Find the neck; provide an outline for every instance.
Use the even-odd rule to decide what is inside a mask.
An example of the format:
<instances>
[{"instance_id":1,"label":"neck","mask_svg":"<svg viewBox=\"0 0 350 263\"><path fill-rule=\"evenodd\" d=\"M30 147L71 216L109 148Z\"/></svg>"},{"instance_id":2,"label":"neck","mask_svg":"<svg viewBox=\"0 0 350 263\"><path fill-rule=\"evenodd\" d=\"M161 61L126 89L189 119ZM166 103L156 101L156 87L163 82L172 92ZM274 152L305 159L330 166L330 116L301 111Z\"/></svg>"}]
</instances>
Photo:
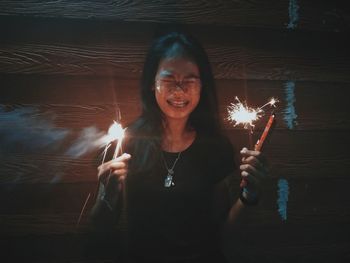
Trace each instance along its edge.
<instances>
[{"instance_id":1,"label":"neck","mask_svg":"<svg viewBox=\"0 0 350 263\"><path fill-rule=\"evenodd\" d=\"M186 132L186 125L187 121L183 120L171 119L167 119L163 126L164 128L164 137L168 139L174 140L178 140L182 138Z\"/></svg>"},{"instance_id":2,"label":"neck","mask_svg":"<svg viewBox=\"0 0 350 263\"><path fill-rule=\"evenodd\" d=\"M187 127L187 120L179 119L168 119L163 123L163 128L164 134L163 132L162 148L167 151L173 152L177 152L182 151L190 145L193 141L195 136L195 132Z\"/></svg>"}]
</instances>

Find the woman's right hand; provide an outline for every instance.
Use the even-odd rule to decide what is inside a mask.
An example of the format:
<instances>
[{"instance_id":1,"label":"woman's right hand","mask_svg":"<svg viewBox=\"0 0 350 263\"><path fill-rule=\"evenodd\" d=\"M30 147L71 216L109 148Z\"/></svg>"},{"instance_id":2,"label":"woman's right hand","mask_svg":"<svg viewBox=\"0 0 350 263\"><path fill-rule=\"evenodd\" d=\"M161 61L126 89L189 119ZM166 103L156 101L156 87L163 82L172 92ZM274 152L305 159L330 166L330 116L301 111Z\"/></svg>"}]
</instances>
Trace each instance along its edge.
<instances>
[{"instance_id":1,"label":"woman's right hand","mask_svg":"<svg viewBox=\"0 0 350 263\"><path fill-rule=\"evenodd\" d=\"M101 209L101 207L108 207L113 213L118 211L114 209L118 207L118 202L120 199L123 187L123 182L127 176L128 168L128 162L132 155L124 153L120 156L116 158L102 164L97 168L98 172L99 187L96 202L92 210L92 217L95 224L101 226L110 224L105 222L106 218L102 218L107 214L104 213L105 209ZM105 223L101 224L101 219ZM104 202L105 206L101 206Z\"/></svg>"},{"instance_id":2,"label":"woman's right hand","mask_svg":"<svg viewBox=\"0 0 350 263\"><path fill-rule=\"evenodd\" d=\"M116 158L102 164L97 168L98 172L98 177L99 181L103 182L106 190L107 189L111 187L110 186L114 181L118 185L124 181L126 177L128 170L128 162L132 155L125 153L120 156Z\"/></svg>"}]
</instances>

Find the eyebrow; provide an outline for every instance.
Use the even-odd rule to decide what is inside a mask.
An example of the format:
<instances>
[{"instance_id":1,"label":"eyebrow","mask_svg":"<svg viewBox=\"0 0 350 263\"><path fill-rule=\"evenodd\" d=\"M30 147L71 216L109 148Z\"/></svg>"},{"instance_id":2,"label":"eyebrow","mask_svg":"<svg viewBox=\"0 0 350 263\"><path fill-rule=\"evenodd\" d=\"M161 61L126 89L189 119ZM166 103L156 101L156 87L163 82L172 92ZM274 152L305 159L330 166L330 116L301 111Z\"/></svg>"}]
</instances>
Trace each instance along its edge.
<instances>
[{"instance_id":1,"label":"eyebrow","mask_svg":"<svg viewBox=\"0 0 350 263\"><path fill-rule=\"evenodd\" d=\"M185 78L195 78L199 79L200 77L198 75L194 74L188 74L190 75L186 75Z\"/></svg>"},{"instance_id":2,"label":"eyebrow","mask_svg":"<svg viewBox=\"0 0 350 263\"><path fill-rule=\"evenodd\" d=\"M172 72L171 72L167 70L162 70L159 74L160 77L168 77L173 76Z\"/></svg>"}]
</instances>

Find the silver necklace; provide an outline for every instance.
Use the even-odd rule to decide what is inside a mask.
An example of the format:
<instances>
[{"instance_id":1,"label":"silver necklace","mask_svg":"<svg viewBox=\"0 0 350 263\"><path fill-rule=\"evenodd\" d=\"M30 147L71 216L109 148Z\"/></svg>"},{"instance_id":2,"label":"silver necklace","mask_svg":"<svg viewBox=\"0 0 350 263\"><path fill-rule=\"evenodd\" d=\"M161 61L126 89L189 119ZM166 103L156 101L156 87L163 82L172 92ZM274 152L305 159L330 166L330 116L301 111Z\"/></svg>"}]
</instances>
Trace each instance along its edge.
<instances>
[{"instance_id":1,"label":"silver necklace","mask_svg":"<svg viewBox=\"0 0 350 263\"><path fill-rule=\"evenodd\" d=\"M168 173L164 181L164 185L167 189L168 188L175 185L173 181L174 171L174 169L177 163L180 158L182 152L179 152L176 159L175 160L170 170L164 157L164 155L162 151L162 155L164 163Z\"/></svg>"}]
</instances>

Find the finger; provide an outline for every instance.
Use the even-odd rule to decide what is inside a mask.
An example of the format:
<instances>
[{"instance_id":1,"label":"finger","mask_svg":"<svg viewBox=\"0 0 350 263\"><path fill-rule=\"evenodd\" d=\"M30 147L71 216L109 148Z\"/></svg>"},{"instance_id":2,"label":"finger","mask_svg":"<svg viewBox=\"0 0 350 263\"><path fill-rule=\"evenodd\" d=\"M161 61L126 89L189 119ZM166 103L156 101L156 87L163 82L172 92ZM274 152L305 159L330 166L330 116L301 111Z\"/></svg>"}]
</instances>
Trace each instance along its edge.
<instances>
[{"instance_id":1,"label":"finger","mask_svg":"<svg viewBox=\"0 0 350 263\"><path fill-rule=\"evenodd\" d=\"M240 165L240 170L243 172L244 171L254 176L262 178L266 176L264 171L256 168L253 166L249 164L244 164Z\"/></svg>"},{"instance_id":2,"label":"finger","mask_svg":"<svg viewBox=\"0 0 350 263\"><path fill-rule=\"evenodd\" d=\"M112 169L112 170L125 168L127 167L126 163L119 161L115 160L114 162L110 163L110 166L109 164L108 169Z\"/></svg>"},{"instance_id":3,"label":"finger","mask_svg":"<svg viewBox=\"0 0 350 263\"><path fill-rule=\"evenodd\" d=\"M243 157L242 159L242 163L246 164L250 164L254 166L259 169L263 169L264 167L263 163L257 158L253 156L248 156L250 157Z\"/></svg>"},{"instance_id":4,"label":"finger","mask_svg":"<svg viewBox=\"0 0 350 263\"><path fill-rule=\"evenodd\" d=\"M123 183L125 181L126 177L126 175L121 175L120 177L119 175L118 181L119 183Z\"/></svg>"},{"instance_id":5,"label":"finger","mask_svg":"<svg viewBox=\"0 0 350 263\"><path fill-rule=\"evenodd\" d=\"M127 174L127 170L125 169L117 169L119 170L115 170L107 177L106 184L107 188L110 184L114 185L113 184L117 183L117 186L118 185L125 180Z\"/></svg>"},{"instance_id":6,"label":"finger","mask_svg":"<svg viewBox=\"0 0 350 263\"><path fill-rule=\"evenodd\" d=\"M249 185L258 185L260 182L260 180L256 177L245 171L243 171L241 172L242 180L243 178L246 182L245 181L246 186Z\"/></svg>"},{"instance_id":7,"label":"finger","mask_svg":"<svg viewBox=\"0 0 350 263\"><path fill-rule=\"evenodd\" d=\"M121 176L125 176L127 173L127 169L116 169L118 170L114 170L112 173L112 175L116 176L117 178Z\"/></svg>"},{"instance_id":8,"label":"finger","mask_svg":"<svg viewBox=\"0 0 350 263\"><path fill-rule=\"evenodd\" d=\"M104 167L109 167L112 163L119 162L124 162L128 161L131 157L131 155L126 153L125 153L120 156L107 162L106 162L99 166L99 167L103 166L101 167L105 170L106 168Z\"/></svg>"},{"instance_id":9,"label":"finger","mask_svg":"<svg viewBox=\"0 0 350 263\"><path fill-rule=\"evenodd\" d=\"M118 168L120 165L120 163L125 163L123 164L127 165L127 161L131 158L131 155L129 154L124 153L124 154L116 158L104 163L98 167L100 168L99 169L104 171L108 170L112 168Z\"/></svg>"},{"instance_id":10,"label":"finger","mask_svg":"<svg viewBox=\"0 0 350 263\"><path fill-rule=\"evenodd\" d=\"M267 165L257 158L253 156L249 156L251 157L244 158L244 161L242 157L242 163L245 164L249 164L256 168L258 170L265 176L267 176L269 174L269 170L267 166Z\"/></svg>"},{"instance_id":11,"label":"finger","mask_svg":"<svg viewBox=\"0 0 350 263\"><path fill-rule=\"evenodd\" d=\"M121 162L117 162L114 160L112 161L99 166L98 169L98 178L102 180L106 179L105 178L110 172L111 171L118 169L126 168L124 167L126 166L125 164Z\"/></svg>"},{"instance_id":12,"label":"finger","mask_svg":"<svg viewBox=\"0 0 350 263\"><path fill-rule=\"evenodd\" d=\"M240 152L242 156L246 157L253 156L258 157L262 154L261 153L260 151L250 150L248 150L245 146Z\"/></svg>"},{"instance_id":13,"label":"finger","mask_svg":"<svg viewBox=\"0 0 350 263\"><path fill-rule=\"evenodd\" d=\"M98 174L97 175L99 180L104 180L108 174L106 173L109 169L108 168L105 164L100 165L97 169L98 171Z\"/></svg>"},{"instance_id":14,"label":"finger","mask_svg":"<svg viewBox=\"0 0 350 263\"><path fill-rule=\"evenodd\" d=\"M123 153L122 155L114 159L121 162L123 162L128 161L131 157L131 155L127 153Z\"/></svg>"},{"instance_id":15,"label":"finger","mask_svg":"<svg viewBox=\"0 0 350 263\"><path fill-rule=\"evenodd\" d=\"M267 160L265 156L261 151L258 151L248 150L245 146L240 152L243 157L242 156L242 161L247 158L251 156L253 156L257 158L263 165L267 165Z\"/></svg>"},{"instance_id":16,"label":"finger","mask_svg":"<svg viewBox=\"0 0 350 263\"><path fill-rule=\"evenodd\" d=\"M123 181L127 175L128 171L127 169L123 169L123 168L121 169L111 170L106 178L106 184L107 186L114 183L120 183L122 179Z\"/></svg>"}]
</instances>

